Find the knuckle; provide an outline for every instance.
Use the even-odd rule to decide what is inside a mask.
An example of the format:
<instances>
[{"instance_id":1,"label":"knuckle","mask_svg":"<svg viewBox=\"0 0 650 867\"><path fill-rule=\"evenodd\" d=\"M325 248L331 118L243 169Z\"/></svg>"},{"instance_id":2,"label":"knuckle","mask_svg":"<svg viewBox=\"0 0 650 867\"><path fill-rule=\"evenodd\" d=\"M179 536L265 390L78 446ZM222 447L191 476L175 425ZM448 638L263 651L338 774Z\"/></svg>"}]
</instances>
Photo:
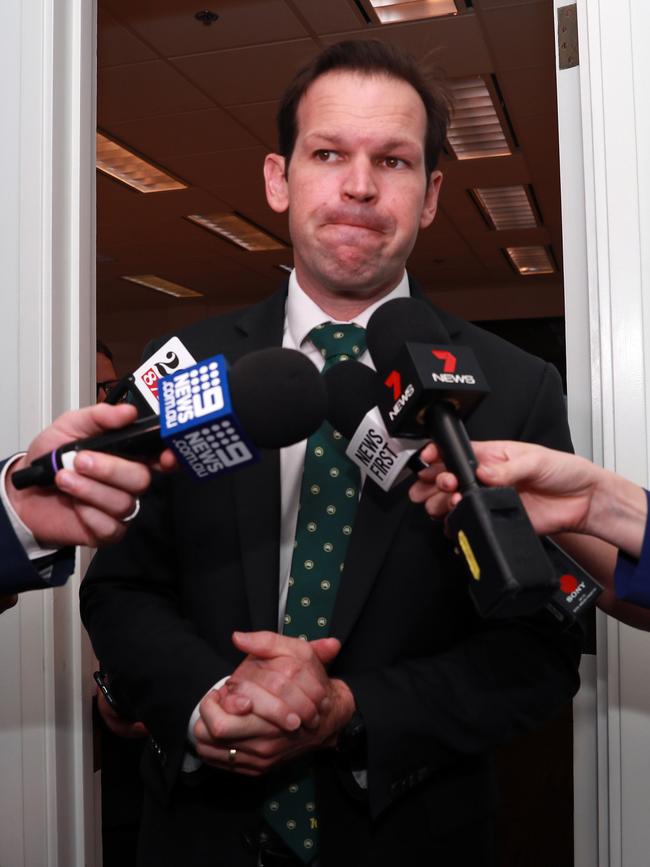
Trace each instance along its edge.
<instances>
[{"instance_id":1,"label":"knuckle","mask_svg":"<svg viewBox=\"0 0 650 867\"><path fill-rule=\"evenodd\" d=\"M281 695L285 690L288 684L288 682L285 676L279 672L275 671L267 671L265 674L265 686L270 692L277 696Z\"/></svg>"}]
</instances>

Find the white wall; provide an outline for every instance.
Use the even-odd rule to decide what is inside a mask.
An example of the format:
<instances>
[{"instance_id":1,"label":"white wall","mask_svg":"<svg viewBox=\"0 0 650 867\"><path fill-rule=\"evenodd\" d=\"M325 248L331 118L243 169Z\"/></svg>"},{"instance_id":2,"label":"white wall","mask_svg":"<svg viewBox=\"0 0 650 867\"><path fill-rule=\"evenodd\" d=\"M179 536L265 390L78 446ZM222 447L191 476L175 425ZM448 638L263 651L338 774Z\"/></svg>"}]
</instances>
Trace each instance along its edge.
<instances>
[{"instance_id":1,"label":"white wall","mask_svg":"<svg viewBox=\"0 0 650 867\"><path fill-rule=\"evenodd\" d=\"M568 73L579 76L580 104L564 116L565 129L573 128L582 148L584 185L575 180L580 166L562 167L573 197L566 200L565 227L569 408L578 450L642 484L648 485L649 354L646 350L650 310L650 59L646 42L650 29L650 8L645 0L579 0L580 68ZM585 833L590 815L595 839L577 844L576 867L647 867L650 849L650 684L647 674L650 657L650 637L599 616L599 643L596 677L580 710L583 729L577 755L585 772L590 761L596 764L596 799L587 791L576 805L577 824ZM586 235L582 238L571 217L584 206ZM587 718L591 707L593 740Z\"/></svg>"},{"instance_id":2,"label":"white wall","mask_svg":"<svg viewBox=\"0 0 650 867\"><path fill-rule=\"evenodd\" d=\"M0 3L0 103L3 133L0 137L0 259L3 269L0 329L0 404L4 409L0 437L0 456L16 450L63 408L89 402L94 374L94 110L93 106L95 4L90 0L22 0ZM85 829L92 824L93 799L90 772L89 701L82 698L86 681L82 671L89 657L77 622L77 576L58 592L24 594L17 608L3 615L0 624L0 860L1 867L71 867L83 864L92 843Z\"/></svg>"}]
</instances>

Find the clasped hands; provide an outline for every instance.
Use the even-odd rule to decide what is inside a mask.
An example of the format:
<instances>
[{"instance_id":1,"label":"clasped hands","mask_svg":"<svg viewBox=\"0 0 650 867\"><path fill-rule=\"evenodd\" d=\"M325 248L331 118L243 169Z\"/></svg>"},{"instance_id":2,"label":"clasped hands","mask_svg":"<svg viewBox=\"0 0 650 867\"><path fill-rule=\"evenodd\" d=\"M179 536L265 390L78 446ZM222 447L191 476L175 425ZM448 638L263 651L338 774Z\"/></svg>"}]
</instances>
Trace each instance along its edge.
<instances>
[{"instance_id":1,"label":"clasped hands","mask_svg":"<svg viewBox=\"0 0 650 867\"><path fill-rule=\"evenodd\" d=\"M355 705L351 691L343 681L329 677L325 667L340 651L340 642L332 637L310 641L262 631L248 633L234 632L232 643L247 656L224 685L209 692L199 704L200 716L194 727L197 754L206 764L248 776L260 776L275 767L308 751L335 745L338 734L354 713Z\"/></svg>"}]
</instances>

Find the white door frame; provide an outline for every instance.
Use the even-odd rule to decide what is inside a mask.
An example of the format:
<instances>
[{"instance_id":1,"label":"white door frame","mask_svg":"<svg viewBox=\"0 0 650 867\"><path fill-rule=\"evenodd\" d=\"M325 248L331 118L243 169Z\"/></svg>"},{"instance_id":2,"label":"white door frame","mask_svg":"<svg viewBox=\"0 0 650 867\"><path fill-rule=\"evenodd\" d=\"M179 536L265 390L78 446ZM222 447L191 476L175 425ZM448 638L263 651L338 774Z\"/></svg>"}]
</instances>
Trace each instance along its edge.
<instances>
[{"instance_id":1,"label":"white door frame","mask_svg":"<svg viewBox=\"0 0 650 867\"><path fill-rule=\"evenodd\" d=\"M1 401L5 414L0 432L0 456L14 452L63 409L93 401L95 320L94 257L95 0L24 0L0 3L0 100L4 130L0 142L0 259L3 264L2 313L0 324ZM90 707L90 682L83 673L91 657L79 623L77 595L79 579L78 570L65 587L53 592L24 594L17 608L4 614L0 626L0 851L1 867L67 867L95 863Z\"/></svg>"},{"instance_id":2,"label":"white door frame","mask_svg":"<svg viewBox=\"0 0 650 867\"><path fill-rule=\"evenodd\" d=\"M558 84L563 212L569 414L577 450L647 486L650 361L643 336L650 334L650 53L645 45L650 28L650 7L642 0L577 0L580 67L558 72ZM576 795L576 867L646 867L650 850L650 693L647 670L650 659L650 637L599 615L597 660L585 664L586 681L576 704L575 753Z\"/></svg>"}]
</instances>

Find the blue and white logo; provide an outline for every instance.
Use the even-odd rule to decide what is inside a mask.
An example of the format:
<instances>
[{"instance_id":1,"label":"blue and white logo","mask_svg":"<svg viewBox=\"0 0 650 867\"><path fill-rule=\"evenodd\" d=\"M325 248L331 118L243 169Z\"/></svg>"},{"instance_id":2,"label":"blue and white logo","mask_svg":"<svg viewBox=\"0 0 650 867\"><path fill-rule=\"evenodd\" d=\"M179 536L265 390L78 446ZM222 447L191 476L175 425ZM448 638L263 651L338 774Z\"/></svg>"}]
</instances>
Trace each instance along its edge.
<instances>
[{"instance_id":1,"label":"blue and white logo","mask_svg":"<svg viewBox=\"0 0 650 867\"><path fill-rule=\"evenodd\" d=\"M197 479L207 479L257 461L259 456L238 423L232 407L227 375L228 363L223 355L218 355L163 378L159 382L161 437L172 447L178 458Z\"/></svg>"}]
</instances>

